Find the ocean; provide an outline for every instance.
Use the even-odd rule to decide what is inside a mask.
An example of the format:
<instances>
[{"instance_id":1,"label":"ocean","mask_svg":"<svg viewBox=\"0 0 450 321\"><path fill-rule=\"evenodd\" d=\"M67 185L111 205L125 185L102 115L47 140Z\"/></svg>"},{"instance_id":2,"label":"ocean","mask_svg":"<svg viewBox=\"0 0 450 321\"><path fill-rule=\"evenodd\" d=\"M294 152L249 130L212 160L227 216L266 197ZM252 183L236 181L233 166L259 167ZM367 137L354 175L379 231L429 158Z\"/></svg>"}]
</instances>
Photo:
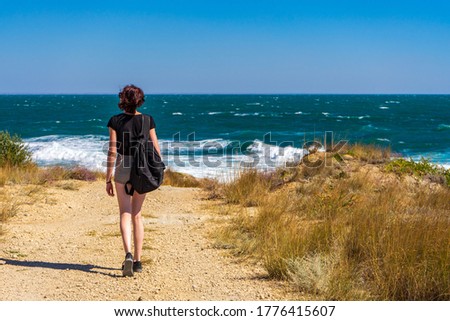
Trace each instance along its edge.
<instances>
[{"instance_id":1,"label":"ocean","mask_svg":"<svg viewBox=\"0 0 450 321\"><path fill-rule=\"evenodd\" d=\"M145 104L138 110L154 117L166 164L175 170L191 174L197 177L219 177L231 176L243 165L250 165L265 169L283 165L288 162L301 160L305 152L304 143L323 139L325 132L332 132L334 143L343 140L353 143L367 143L391 147L391 151L416 160L425 157L438 164L450 167L450 95L147 95ZM105 170L106 145L108 138L107 122L112 115L120 113L117 95L0 95L0 130L6 130L22 137L33 153L33 158L39 166L58 165L78 165L97 170Z\"/></svg>"}]
</instances>

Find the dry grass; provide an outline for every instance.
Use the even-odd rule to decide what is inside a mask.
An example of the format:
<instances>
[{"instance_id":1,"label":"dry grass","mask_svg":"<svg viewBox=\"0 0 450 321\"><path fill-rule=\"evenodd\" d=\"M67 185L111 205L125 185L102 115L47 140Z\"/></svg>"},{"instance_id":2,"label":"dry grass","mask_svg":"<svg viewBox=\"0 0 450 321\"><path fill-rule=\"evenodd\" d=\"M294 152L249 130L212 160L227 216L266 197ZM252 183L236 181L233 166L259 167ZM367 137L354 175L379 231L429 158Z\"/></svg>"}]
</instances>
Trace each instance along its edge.
<instances>
[{"instance_id":1,"label":"dry grass","mask_svg":"<svg viewBox=\"0 0 450 321\"><path fill-rule=\"evenodd\" d=\"M9 219L17 214L18 208L18 204L7 194L2 190L0 190L0 236L1 236L5 233L5 229L4 225Z\"/></svg>"},{"instance_id":2,"label":"dry grass","mask_svg":"<svg viewBox=\"0 0 450 321\"><path fill-rule=\"evenodd\" d=\"M390 160L391 156L391 151L389 147L384 148L376 145L353 144L346 147L343 152L348 155L352 156L361 161L366 162L373 164L385 163Z\"/></svg>"},{"instance_id":3,"label":"dry grass","mask_svg":"<svg viewBox=\"0 0 450 321\"><path fill-rule=\"evenodd\" d=\"M450 300L450 191L446 185L404 180L384 172L374 165L351 164L347 167L337 162L332 167L305 168L301 166L278 179L261 173L251 172L232 183L222 186L224 201L244 206L257 205L256 213L252 216L246 211L237 211L227 227L220 230L217 247L230 248L234 254L250 256L261 260L270 277L290 279L299 291L312 294L323 299L336 300ZM377 163L385 155L383 151L374 152L364 162Z\"/></svg>"},{"instance_id":4,"label":"dry grass","mask_svg":"<svg viewBox=\"0 0 450 321\"><path fill-rule=\"evenodd\" d=\"M20 167L0 167L0 187L9 184L26 184L41 185L52 184L59 181L66 180L94 181L105 177L104 173L92 171L81 167L74 167L70 168L55 166L56 167L40 168L33 164Z\"/></svg>"},{"instance_id":5,"label":"dry grass","mask_svg":"<svg viewBox=\"0 0 450 321\"><path fill-rule=\"evenodd\" d=\"M201 181L190 175L176 172L170 169L166 169L164 173L164 178L163 185L168 185L176 187L198 187L202 186L202 185Z\"/></svg>"},{"instance_id":6,"label":"dry grass","mask_svg":"<svg viewBox=\"0 0 450 321\"><path fill-rule=\"evenodd\" d=\"M33 165L26 165L28 166L16 167L9 167L11 166L0 167L0 187L1 187L7 184L25 183L26 184L38 184L39 180L38 179L38 174L39 170L37 166Z\"/></svg>"},{"instance_id":7,"label":"dry grass","mask_svg":"<svg viewBox=\"0 0 450 321\"><path fill-rule=\"evenodd\" d=\"M224 185L222 192L226 201L233 204L240 204L244 206L255 206L260 204L261 200L261 195L265 195L269 191L270 187L270 182L263 174L259 173L255 170L251 169L240 174L238 178L234 181Z\"/></svg>"}]
</instances>

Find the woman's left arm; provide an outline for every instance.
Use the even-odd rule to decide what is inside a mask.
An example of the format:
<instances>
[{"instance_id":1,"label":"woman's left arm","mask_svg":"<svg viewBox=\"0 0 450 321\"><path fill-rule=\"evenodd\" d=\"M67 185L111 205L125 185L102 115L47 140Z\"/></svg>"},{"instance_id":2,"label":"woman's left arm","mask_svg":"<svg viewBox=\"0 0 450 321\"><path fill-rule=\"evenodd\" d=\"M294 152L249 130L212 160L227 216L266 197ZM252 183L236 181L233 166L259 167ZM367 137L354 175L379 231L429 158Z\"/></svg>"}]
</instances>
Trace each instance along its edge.
<instances>
[{"instance_id":1,"label":"woman's left arm","mask_svg":"<svg viewBox=\"0 0 450 321\"><path fill-rule=\"evenodd\" d=\"M157 151L160 157L162 158L162 154L161 154L156 133L156 131L153 127L150 131L150 138L156 151Z\"/></svg>"},{"instance_id":2,"label":"woman's left arm","mask_svg":"<svg viewBox=\"0 0 450 321\"><path fill-rule=\"evenodd\" d=\"M115 163L117 151L117 137L115 129L109 128L109 132L110 136L109 141L109 145L107 159L107 163L106 184L106 191L108 195L113 196L114 196L114 189L112 183L112 179L113 171Z\"/></svg>"}]
</instances>

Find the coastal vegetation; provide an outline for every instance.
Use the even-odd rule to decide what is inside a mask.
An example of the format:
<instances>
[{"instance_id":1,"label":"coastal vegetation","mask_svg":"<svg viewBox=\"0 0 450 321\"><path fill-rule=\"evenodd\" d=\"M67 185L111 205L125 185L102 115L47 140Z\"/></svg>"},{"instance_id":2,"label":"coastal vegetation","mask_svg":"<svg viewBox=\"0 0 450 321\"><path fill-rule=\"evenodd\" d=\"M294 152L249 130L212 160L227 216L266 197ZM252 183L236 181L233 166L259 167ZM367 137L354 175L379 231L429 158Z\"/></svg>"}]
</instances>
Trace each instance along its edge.
<instances>
[{"instance_id":1,"label":"coastal vegetation","mask_svg":"<svg viewBox=\"0 0 450 321\"><path fill-rule=\"evenodd\" d=\"M311 155L309 163L321 164L315 167L309 167L304 164L267 173L250 170L242 173L235 181L218 186L215 197L228 209L224 213L229 216L229 223L219 229L216 246L228 249L235 255L262 263L270 277L289 280L294 288L313 299L317 298L331 300L450 300L450 204L449 171L431 164L426 160L414 162L399 158L390 161L390 151L372 146L355 145L349 147L342 156L322 153ZM325 157L333 159L333 163L326 165Z\"/></svg>"},{"instance_id":2,"label":"coastal vegetation","mask_svg":"<svg viewBox=\"0 0 450 321\"><path fill-rule=\"evenodd\" d=\"M9 132L5 131L0 131L0 167L13 166L23 166L31 163L31 153L18 135L14 135L11 136Z\"/></svg>"}]
</instances>

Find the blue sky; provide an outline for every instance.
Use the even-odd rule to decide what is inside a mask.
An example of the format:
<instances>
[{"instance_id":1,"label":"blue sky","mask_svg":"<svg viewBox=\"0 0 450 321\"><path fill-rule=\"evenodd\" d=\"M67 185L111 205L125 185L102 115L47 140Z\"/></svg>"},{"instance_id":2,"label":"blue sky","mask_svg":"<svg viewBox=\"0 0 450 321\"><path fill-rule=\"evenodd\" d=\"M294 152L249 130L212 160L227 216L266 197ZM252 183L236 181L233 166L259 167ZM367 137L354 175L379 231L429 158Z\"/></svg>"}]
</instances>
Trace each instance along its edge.
<instances>
[{"instance_id":1,"label":"blue sky","mask_svg":"<svg viewBox=\"0 0 450 321\"><path fill-rule=\"evenodd\" d=\"M0 53L0 93L116 93L124 84L133 83L142 87L148 93L450 93L450 1L345 1L236 0L220 1L132 1L0 1L0 38L2 43Z\"/></svg>"}]
</instances>

